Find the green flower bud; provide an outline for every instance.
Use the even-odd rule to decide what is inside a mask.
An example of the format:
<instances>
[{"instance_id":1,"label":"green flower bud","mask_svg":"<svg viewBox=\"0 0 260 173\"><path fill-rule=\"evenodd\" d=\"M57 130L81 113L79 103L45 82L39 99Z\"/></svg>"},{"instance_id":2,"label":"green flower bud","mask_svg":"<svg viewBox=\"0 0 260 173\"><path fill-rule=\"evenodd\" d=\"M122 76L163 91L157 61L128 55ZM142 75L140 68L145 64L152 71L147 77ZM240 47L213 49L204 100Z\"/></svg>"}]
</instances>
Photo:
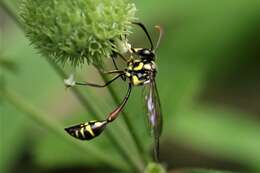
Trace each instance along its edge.
<instances>
[{"instance_id":1,"label":"green flower bud","mask_svg":"<svg viewBox=\"0 0 260 173\"><path fill-rule=\"evenodd\" d=\"M135 18L136 9L134 4L127 1L129 0L23 0L21 5L20 14L23 23L24 23L27 35L29 39L32 43L43 55L50 56L55 60L62 63L69 62L75 66L86 62L101 67L104 59L110 57L112 51L119 52L118 44L115 44L115 41L122 40L123 43L125 38L130 33L131 27L131 23Z\"/></svg>"}]
</instances>

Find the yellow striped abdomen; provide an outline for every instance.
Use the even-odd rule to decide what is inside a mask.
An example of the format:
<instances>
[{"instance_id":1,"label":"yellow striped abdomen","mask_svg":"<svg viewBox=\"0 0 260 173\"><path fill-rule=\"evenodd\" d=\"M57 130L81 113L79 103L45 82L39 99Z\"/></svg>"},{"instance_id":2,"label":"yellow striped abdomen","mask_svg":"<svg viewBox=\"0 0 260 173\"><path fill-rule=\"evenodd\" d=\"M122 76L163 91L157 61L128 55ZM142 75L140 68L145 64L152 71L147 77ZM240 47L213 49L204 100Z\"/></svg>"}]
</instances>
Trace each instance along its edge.
<instances>
[{"instance_id":1,"label":"yellow striped abdomen","mask_svg":"<svg viewBox=\"0 0 260 173\"><path fill-rule=\"evenodd\" d=\"M93 120L95 121L91 121L77 125L67 128L64 129L72 136L78 139L83 140L90 140L94 138L100 134L104 129L106 127L107 121L99 121Z\"/></svg>"}]
</instances>

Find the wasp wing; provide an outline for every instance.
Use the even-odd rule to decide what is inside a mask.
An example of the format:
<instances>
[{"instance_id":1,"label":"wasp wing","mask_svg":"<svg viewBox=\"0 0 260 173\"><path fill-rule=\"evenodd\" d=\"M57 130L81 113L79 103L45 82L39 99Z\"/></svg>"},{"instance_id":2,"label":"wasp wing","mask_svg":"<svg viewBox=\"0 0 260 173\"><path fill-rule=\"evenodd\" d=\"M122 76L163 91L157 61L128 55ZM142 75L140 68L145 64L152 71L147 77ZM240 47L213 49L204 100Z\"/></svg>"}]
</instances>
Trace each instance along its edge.
<instances>
[{"instance_id":1,"label":"wasp wing","mask_svg":"<svg viewBox=\"0 0 260 173\"><path fill-rule=\"evenodd\" d=\"M158 160L159 150L159 138L162 132L162 127L163 123L161 107L160 100L156 84L156 82L152 76L151 75L151 80L149 84L147 84L146 89L145 97L146 107L149 125L150 125L151 133L154 139L154 156L156 160Z\"/></svg>"}]
</instances>

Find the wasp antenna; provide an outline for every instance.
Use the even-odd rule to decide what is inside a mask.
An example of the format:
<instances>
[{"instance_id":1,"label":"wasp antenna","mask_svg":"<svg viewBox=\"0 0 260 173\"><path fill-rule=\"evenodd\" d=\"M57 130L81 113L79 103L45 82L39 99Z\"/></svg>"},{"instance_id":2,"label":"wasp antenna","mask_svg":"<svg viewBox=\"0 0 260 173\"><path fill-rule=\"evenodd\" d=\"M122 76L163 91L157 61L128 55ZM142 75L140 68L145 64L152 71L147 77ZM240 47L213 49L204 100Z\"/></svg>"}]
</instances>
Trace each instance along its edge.
<instances>
[{"instance_id":1,"label":"wasp antenna","mask_svg":"<svg viewBox=\"0 0 260 173\"><path fill-rule=\"evenodd\" d=\"M154 51L158 48L160 43L163 36L163 34L164 32L162 27L158 25L155 26L155 27L158 32L159 30L159 37L157 41L156 47L155 47Z\"/></svg>"},{"instance_id":2,"label":"wasp antenna","mask_svg":"<svg viewBox=\"0 0 260 173\"><path fill-rule=\"evenodd\" d=\"M132 23L141 27L145 33L147 37L148 38L151 45L151 50L154 50L154 48L152 40L146 28L142 23L136 22L132 22Z\"/></svg>"}]
</instances>

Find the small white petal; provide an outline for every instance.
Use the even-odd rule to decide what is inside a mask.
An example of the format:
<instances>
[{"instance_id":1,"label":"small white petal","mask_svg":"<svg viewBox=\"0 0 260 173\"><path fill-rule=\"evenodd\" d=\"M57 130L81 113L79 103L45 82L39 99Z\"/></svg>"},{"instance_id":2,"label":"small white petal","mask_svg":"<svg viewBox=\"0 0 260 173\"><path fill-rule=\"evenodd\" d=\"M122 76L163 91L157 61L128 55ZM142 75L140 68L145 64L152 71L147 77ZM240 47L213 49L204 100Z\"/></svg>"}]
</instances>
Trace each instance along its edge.
<instances>
[{"instance_id":1,"label":"small white petal","mask_svg":"<svg viewBox=\"0 0 260 173\"><path fill-rule=\"evenodd\" d=\"M70 78L64 79L64 81L65 85L69 87L71 87L75 86L76 82L74 80L74 75L72 74L68 77Z\"/></svg>"},{"instance_id":2,"label":"small white petal","mask_svg":"<svg viewBox=\"0 0 260 173\"><path fill-rule=\"evenodd\" d=\"M120 53L123 54L124 54L130 51L131 49L131 44L129 44L127 40L121 41L123 40L116 40L116 44Z\"/></svg>"}]
</instances>

